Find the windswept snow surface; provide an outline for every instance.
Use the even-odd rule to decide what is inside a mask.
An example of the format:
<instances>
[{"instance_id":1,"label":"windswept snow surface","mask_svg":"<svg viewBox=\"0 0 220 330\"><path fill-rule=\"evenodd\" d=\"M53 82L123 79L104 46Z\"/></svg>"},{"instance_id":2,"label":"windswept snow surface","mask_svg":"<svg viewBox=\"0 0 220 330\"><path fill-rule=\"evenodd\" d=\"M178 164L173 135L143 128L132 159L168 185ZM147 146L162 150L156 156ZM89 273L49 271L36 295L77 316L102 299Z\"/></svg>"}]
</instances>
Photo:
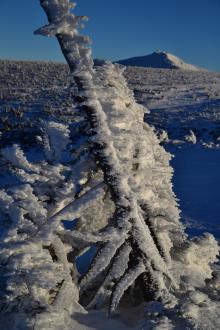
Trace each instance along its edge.
<instances>
[{"instance_id":1,"label":"windswept snow surface","mask_svg":"<svg viewBox=\"0 0 220 330\"><path fill-rule=\"evenodd\" d=\"M172 70L137 68L128 67L126 73L130 84L130 88L134 90L137 101L145 105L150 109L150 113L146 115L146 121L155 126L158 132L165 130L171 143L175 145L185 144L187 136L194 134L198 143L208 147L219 147L220 125L219 127L220 111L220 74L209 72L191 72Z\"/></svg>"},{"instance_id":2,"label":"windswept snow surface","mask_svg":"<svg viewBox=\"0 0 220 330\"><path fill-rule=\"evenodd\" d=\"M157 51L149 55L134 57L122 60L116 61L120 64L128 66L143 67L155 68L172 69L178 69L190 71L197 71L202 70L197 67L193 65L184 62L183 60L176 56L167 52L166 52Z\"/></svg>"},{"instance_id":3,"label":"windswept snow surface","mask_svg":"<svg viewBox=\"0 0 220 330\"><path fill-rule=\"evenodd\" d=\"M220 174L219 168L220 154L220 74L209 72L136 68L128 67L126 71L126 76L138 102L147 106L151 112L146 114L147 122L154 126L157 133L165 147L175 155L172 164L175 170L174 179L174 189L180 201L183 219L188 228L190 234L199 234L208 231L214 233L216 237L220 239L220 231L218 223L220 201L219 196ZM13 150L12 144L21 144L24 150L34 150L27 154L27 160L33 162L42 160L42 155L37 153L34 147L38 136L37 143L41 144L40 136L43 132L38 132L40 121L55 121L59 118L64 123L71 123L73 118L72 107L72 100L67 90L68 76L68 69L64 64L50 63L0 61L0 142L5 151L5 158L17 162L16 154L20 160L22 156L18 149L10 154L8 151ZM121 311L121 319L117 315L110 320L104 312L80 312L72 315L57 312L50 326L54 330L62 329L87 330L124 330L173 329L180 330L187 329L212 330L220 328L219 285L218 278L208 284L214 289L212 297L203 291L189 291L192 284L189 280L190 269L186 268L186 278L185 285L188 289L188 294L180 297L179 310L170 310L168 315L163 309L160 303L152 303L146 310L145 316L141 314L142 306L138 306L134 309ZM187 248L184 255L180 255L180 262L184 259L185 264L194 264L195 269L203 275L203 264L198 251L208 259L213 259L217 249L212 236L205 236L202 240L192 241ZM0 189L13 187L16 178L4 172L0 177ZM49 319L41 319L41 330L48 330ZM48 133L53 137L53 129L60 130L56 124L47 126ZM57 141L52 138L54 146L54 155L60 157ZM10 329L10 320L3 320L2 329ZM192 322L188 324L179 315L192 318ZM79 268L84 269L86 260L82 258ZM68 155L63 154L64 159L68 162ZM69 139L63 139L63 147ZM0 167L4 167L5 163L1 162Z\"/></svg>"}]
</instances>

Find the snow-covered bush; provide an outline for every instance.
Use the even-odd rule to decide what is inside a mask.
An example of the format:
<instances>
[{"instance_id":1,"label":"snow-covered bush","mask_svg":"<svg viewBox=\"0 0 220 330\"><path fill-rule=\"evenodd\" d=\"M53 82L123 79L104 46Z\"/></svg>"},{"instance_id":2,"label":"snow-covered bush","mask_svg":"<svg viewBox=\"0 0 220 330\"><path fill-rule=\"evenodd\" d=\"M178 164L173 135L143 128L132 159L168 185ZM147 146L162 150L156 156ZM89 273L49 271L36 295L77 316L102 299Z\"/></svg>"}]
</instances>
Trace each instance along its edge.
<instances>
[{"instance_id":1,"label":"snow-covered bush","mask_svg":"<svg viewBox=\"0 0 220 330\"><path fill-rule=\"evenodd\" d=\"M86 134L84 141L79 133L82 124L78 121L78 127L72 132L74 143L70 143L70 131L66 125L56 122L42 123L42 135L37 137L41 142L41 148L33 149L26 155L18 145L13 145L1 149L1 160L5 162L5 174L8 179L4 189L0 189L1 243L1 249L0 258L6 284L1 296L1 312L13 313L19 326L20 320L23 327L28 326L32 316L41 312L47 312L49 306L53 304L54 310L67 309L70 313L78 300L78 290L72 278L78 276L73 264L68 261L68 249L56 233L64 228L62 220L73 220L79 211L83 216L83 210L89 207L96 199L104 195L103 187L100 183L100 179L95 170L96 166L92 159L87 159L89 152L87 147ZM78 145L78 148L74 150L74 144ZM23 321L23 314L27 314ZM76 172L79 167L81 172ZM8 328L12 325L7 324Z\"/></svg>"},{"instance_id":2,"label":"snow-covered bush","mask_svg":"<svg viewBox=\"0 0 220 330\"><path fill-rule=\"evenodd\" d=\"M197 143L197 139L195 134L191 129L189 133L191 134L185 136L185 140L188 142L193 143L191 144L196 144Z\"/></svg>"}]
</instances>

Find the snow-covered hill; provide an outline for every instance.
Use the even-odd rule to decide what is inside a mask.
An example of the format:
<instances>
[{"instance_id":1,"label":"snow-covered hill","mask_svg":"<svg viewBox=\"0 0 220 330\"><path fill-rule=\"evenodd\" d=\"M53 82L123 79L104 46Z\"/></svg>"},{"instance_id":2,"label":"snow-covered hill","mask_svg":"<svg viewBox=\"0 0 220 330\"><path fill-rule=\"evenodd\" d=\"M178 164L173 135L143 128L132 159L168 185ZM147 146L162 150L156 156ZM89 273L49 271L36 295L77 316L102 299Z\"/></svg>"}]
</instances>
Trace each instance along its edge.
<instances>
[{"instance_id":1,"label":"snow-covered hill","mask_svg":"<svg viewBox=\"0 0 220 330\"><path fill-rule=\"evenodd\" d=\"M176 56L166 52L164 52L157 51L149 55L136 57L129 58L127 59L119 60L118 63L128 66L145 67L157 68L172 69L178 69L192 71L197 71L201 70L197 67L193 65L186 63L181 59Z\"/></svg>"}]
</instances>

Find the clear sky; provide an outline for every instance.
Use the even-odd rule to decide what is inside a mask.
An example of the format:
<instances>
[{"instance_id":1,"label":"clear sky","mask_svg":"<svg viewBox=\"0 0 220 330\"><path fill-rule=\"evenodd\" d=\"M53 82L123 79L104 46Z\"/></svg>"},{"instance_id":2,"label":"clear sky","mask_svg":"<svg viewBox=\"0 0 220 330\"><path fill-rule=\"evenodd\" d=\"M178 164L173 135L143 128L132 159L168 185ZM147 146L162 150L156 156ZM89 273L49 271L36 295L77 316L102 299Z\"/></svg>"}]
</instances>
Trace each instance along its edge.
<instances>
[{"instance_id":1,"label":"clear sky","mask_svg":"<svg viewBox=\"0 0 220 330\"><path fill-rule=\"evenodd\" d=\"M182 58L187 62L220 72L220 0L78 0L77 13L81 15L86 15L91 18L86 24L85 33L92 37L93 43L94 57L105 58L113 60L148 54L158 49L172 53ZM55 40L33 35L33 31L47 22L38 0L0 0L0 58L32 60L44 60L63 61L62 56Z\"/></svg>"}]
</instances>

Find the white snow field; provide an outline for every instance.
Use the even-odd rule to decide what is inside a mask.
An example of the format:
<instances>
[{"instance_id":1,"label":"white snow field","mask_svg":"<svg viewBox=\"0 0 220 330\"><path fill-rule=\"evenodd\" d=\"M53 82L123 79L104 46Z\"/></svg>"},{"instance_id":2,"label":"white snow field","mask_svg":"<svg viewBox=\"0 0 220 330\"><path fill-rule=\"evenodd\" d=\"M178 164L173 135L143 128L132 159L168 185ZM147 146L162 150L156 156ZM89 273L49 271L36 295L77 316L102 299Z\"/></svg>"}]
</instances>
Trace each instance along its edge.
<instances>
[{"instance_id":1,"label":"white snow field","mask_svg":"<svg viewBox=\"0 0 220 330\"><path fill-rule=\"evenodd\" d=\"M196 71L203 70L198 67L191 64L185 63L183 60L176 56L167 52L157 51L145 56L139 56L121 60L117 61L117 63L119 63L123 65L128 66L155 68L173 69L177 69L191 71Z\"/></svg>"},{"instance_id":2,"label":"white snow field","mask_svg":"<svg viewBox=\"0 0 220 330\"><path fill-rule=\"evenodd\" d=\"M0 206L2 237L10 232L10 239L6 239L2 245L0 276L0 293L5 295L5 284L8 278L19 269L17 281L7 284L9 288L8 300L12 299L12 291L19 306L19 296L31 294L39 304L56 297L56 284L62 285L63 278L70 266L61 251L58 240L53 242L55 251L46 244L50 233L44 231L45 218L59 228L61 236L64 227L74 232L75 225L83 229L84 220L89 220L92 228L92 208L83 214L85 219L76 225L72 220L58 225L59 218L69 220L74 215L76 219L82 205L71 207L71 202L78 186L84 184L84 176L78 177L84 158L77 171L75 160L79 147L82 155L86 154L86 144L76 132L82 121L81 114L73 110L71 93L68 88L70 77L65 64L29 62L0 61L0 141L1 145ZM163 146L175 156L171 161L174 168L174 189L180 204L181 216L190 236L212 232L216 238L220 238L219 220L220 202L219 192L220 176L219 166L220 154L220 74L211 72L128 67L125 75L137 102L147 107L145 119L155 130ZM182 278L177 304L174 308L172 298L167 296L166 307L160 302L132 306L125 300L111 319L104 310L86 310L75 302L78 294L70 278L64 278L69 286L63 288L56 306L39 315L36 324L22 322L26 315L20 314L15 327L14 318L5 313L1 318L0 329L71 330L125 330L172 329L181 330L188 329L211 330L220 329L220 277L218 263L212 268L218 252L217 243L212 235L206 234L201 238L195 238L188 242L186 247L175 255L175 266L171 271L177 283ZM97 225L103 228L103 218L109 216L102 203L103 193L102 185L95 186L100 179L100 173L90 179L95 188L92 193L100 198L100 209L95 208ZM79 273L84 273L96 251L94 246L76 260ZM7 217L17 226L20 222L19 232L14 231L7 223ZM20 308L31 314L28 297ZM63 263L51 262L48 257L47 250L56 261L56 253ZM112 125L117 137L117 130L124 123L115 121ZM63 185L63 181L75 167L69 184ZM29 234L33 240L24 246L23 240ZM91 203L85 192L84 201L88 208ZM8 259L14 260L5 275ZM52 208L48 207L52 198L57 202ZM43 250L37 239L45 240ZM38 287L34 282L38 277L42 279ZM69 207L65 212L58 213L65 205ZM164 166L163 171L170 175L169 168ZM31 266L31 273L27 275L24 271ZM44 281L44 274L51 279L51 282ZM159 182L152 176L159 186L169 184ZM19 279L25 277L26 288ZM78 236L78 243L82 245L82 237ZM96 242L97 236L92 236L90 240ZM211 280L211 274L214 269L216 275ZM73 137L75 142L70 146L69 142ZM157 173L160 182L163 173ZM112 77L108 83L116 83ZM170 205L174 214L176 207ZM107 102L103 93L102 102ZM106 233L115 237L114 232ZM134 129L130 121L129 129ZM112 207L109 200L108 208ZM164 233L161 227L162 239ZM121 260L122 264L127 260Z\"/></svg>"}]
</instances>

